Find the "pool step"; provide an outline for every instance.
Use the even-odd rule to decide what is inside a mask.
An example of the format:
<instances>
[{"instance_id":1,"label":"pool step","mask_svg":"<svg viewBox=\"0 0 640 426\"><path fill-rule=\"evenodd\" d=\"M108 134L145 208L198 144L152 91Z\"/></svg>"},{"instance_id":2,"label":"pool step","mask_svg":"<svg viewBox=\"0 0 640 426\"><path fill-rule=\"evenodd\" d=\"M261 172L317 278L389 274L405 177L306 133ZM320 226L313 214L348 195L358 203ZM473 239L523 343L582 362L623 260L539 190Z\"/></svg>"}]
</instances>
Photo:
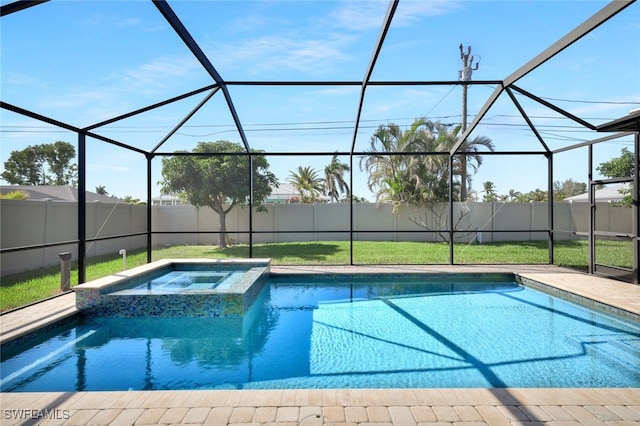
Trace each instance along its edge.
<instances>
[{"instance_id":1,"label":"pool step","mask_svg":"<svg viewBox=\"0 0 640 426\"><path fill-rule=\"evenodd\" d=\"M594 335L572 336L571 339L577 341L585 347L586 351L597 355L620 366L627 368L635 372L639 371L640 361L640 337L611 334L605 334L603 335Z\"/></svg>"},{"instance_id":2,"label":"pool step","mask_svg":"<svg viewBox=\"0 0 640 426\"><path fill-rule=\"evenodd\" d=\"M611 344L621 349L622 350L631 354L635 357L636 365L640 362L640 337L620 337L611 341Z\"/></svg>"}]
</instances>

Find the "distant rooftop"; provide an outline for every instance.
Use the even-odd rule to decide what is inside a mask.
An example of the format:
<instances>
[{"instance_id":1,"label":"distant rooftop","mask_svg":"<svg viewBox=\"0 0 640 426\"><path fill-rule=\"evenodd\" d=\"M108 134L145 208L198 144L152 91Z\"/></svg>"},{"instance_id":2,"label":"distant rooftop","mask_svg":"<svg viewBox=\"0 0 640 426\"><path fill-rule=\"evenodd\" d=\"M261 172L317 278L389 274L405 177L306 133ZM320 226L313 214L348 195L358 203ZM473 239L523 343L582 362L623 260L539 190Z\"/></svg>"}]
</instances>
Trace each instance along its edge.
<instances>
[{"instance_id":1,"label":"distant rooftop","mask_svg":"<svg viewBox=\"0 0 640 426\"><path fill-rule=\"evenodd\" d=\"M625 195L619 191L630 188L629 184L623 183L624 184L619 184L607 186L601 189L595 191L595 200L599 202L609 202L622 201ZM587 193L581 194L566 198L562 201L573 202L589 202L589 195L587 191Z\"/></svg>"},{"instance_id":2,"label":"distant rooftop","mask_svg":"<svg viewBox=\"0 0 640 426\"><path fill-rule=\"evenodd\" d=\"M1 185L0 192L4 195L16 191L23 191L29 195L28 199L33 200L45 200L47 199L59 201L78 201L78 189L70 186L62 185L57 186L41 185L34 186L28 185ZM97 202L114 203L121 200L117 197L104 195L89 191L86 191L86 202Z\"/></svg>"}]
</instances>

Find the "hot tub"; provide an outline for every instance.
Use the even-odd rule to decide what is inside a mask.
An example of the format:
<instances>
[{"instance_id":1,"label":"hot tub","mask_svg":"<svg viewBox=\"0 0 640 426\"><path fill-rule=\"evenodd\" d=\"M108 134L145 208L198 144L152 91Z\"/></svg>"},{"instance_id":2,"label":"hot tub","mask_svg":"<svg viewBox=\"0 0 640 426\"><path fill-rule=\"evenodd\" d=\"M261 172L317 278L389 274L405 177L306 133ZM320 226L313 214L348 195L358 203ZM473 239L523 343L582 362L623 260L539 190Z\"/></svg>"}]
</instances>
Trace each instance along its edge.
<instances>
[{"instance_id":1,"label":"hot tub","mask_svg":"<svg viewBox=\"0 0 640 426\"><path fill-rule=\"evenodd\" d=\"M244 316L259 295L269 277L270 259L240 259L224 260L192 259L188 260L174 259L166 259L135 268L74 287L76 295L76 306L83 315L126 317L157 316L161 317L188 316L222 317L227 316Z\"/></svg>"}]
</instances>

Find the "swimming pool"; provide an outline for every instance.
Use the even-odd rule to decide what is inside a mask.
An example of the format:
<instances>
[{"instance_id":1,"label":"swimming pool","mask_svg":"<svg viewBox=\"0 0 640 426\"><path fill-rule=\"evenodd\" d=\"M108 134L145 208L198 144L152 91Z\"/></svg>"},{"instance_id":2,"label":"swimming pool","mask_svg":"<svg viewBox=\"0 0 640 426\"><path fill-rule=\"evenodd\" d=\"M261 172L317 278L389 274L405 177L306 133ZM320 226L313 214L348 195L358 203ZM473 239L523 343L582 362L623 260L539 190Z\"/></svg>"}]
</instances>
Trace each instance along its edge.
<instances>
[{"instance_id":1,"label":"swimming pool","mask_svg":"<svg viewBox=\"0 0 640 426\"><path fill-rule=\"evenodd\" d=\"M185 317L177 318L79 318L27 339L2 346L1 390L5 392L152 389L218 389L459 387L640 387L640 323L587 309L517 283L507 274L466 280L443 277L428 278L423 275L328 276L272 275L241 327L234 318Z\"/></svg>"}]
</instances>

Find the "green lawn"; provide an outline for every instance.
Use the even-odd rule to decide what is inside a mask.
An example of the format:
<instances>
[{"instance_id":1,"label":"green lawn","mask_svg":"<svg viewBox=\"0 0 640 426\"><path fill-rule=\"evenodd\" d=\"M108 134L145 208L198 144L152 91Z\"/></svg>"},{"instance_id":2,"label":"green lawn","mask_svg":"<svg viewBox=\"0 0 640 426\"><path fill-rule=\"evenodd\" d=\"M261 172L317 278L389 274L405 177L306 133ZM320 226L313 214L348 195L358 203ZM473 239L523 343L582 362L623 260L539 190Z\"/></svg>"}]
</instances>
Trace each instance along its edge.
<instances>
[{"instance_id":1,"label":"green lawn","mask_svg":"<svg viewBox=\"0 0 640 426\"><path fill-rule=\"evenodd\" d=\"M449 264L449 248L447 243L379 242L353 242L353 263L361 264ZM273 265L333 265L350 264L350 243L346 241L326 241L322 242L277 243L254 245L252 256L271 258ZM454 245L455 264L548 264L547 242L541 241L516 242L488 243L479 245L459 244ZM60 292L60 271L58 267L3 277L0 286L0 311L5 311L56 295ZM153 260L169 258L230 258L249 257L249 246L239 245L220 250L215 246L175 246L153 250ZM586 242L582 241L556 242L555 264L586 270L588 254ZM116 254L108 257L91 259L85 272L88 281L115 273L123 269L122 259ZM610 242L598 246L598 262L621 266L631 267L629 247ZM146 263L146 251L127 252L127 269ZM78 283L77 269L72 271L72 286Z\"/></svg>"}]
</instances>

